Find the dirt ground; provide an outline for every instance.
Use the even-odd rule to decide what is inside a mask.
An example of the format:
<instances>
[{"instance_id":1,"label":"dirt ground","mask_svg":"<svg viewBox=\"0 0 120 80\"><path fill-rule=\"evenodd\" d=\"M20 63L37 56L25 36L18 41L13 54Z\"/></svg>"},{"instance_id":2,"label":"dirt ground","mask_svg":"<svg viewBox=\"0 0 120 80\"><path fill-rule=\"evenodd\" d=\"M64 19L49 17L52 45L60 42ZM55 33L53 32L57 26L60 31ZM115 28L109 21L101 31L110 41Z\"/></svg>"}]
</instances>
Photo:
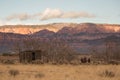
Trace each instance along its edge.
<instances>
[{"instance_id":1,"label":"dirt ground","mask_svg":"<svg viewBox=\"0 0 120 80\"><path fill-rule=\"evenodd\" d=\"M0 80L120 80L120 65L52 65L46 64L42 65L24 64L16 64L10 65L0 64Z\"/></svg>"}]
</instances>

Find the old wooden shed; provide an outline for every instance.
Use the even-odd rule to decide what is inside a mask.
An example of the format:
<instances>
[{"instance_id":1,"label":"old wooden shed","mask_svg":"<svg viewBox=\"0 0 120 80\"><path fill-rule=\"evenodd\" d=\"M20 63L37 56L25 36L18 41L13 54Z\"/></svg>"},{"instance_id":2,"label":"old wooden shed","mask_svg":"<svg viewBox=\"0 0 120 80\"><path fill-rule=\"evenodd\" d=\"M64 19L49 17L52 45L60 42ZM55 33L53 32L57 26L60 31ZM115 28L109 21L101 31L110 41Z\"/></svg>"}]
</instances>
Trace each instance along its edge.
<instances>
[{"instance_id":1,"label":"old wooden shed","mask_svg":"<svg viewBox=\"0 0 120 80\"><path fill-rule=\"evenodd\" d=\"M21 63L30 63L36 60L41 60L42 58L42 51L40 50L29 50L27 51L23 51L19 53L19 58Z\"/></svg>"}]
</instances>

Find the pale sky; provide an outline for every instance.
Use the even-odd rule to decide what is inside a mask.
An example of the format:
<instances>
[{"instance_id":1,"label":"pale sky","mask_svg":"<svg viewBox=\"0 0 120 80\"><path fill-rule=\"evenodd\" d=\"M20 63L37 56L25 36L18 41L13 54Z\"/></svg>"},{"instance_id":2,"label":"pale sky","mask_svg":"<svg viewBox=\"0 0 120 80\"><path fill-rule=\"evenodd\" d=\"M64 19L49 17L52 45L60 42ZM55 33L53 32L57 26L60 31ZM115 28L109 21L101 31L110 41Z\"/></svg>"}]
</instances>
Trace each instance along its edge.
<instances>
[{"instance_id":1,"label":"pale sky","mask_svg":"<svg viewBox=\"0 0 120 80\"><path fill-rule=\"evenodd\" d=\"M91 22L94 23L103 23L116 24L120 24L120 0L0 0L0 25L4 25L19 24L38 24L55 23L65 22L70 23L68 22L77 23Z\"/></svg>"}]
</instances>

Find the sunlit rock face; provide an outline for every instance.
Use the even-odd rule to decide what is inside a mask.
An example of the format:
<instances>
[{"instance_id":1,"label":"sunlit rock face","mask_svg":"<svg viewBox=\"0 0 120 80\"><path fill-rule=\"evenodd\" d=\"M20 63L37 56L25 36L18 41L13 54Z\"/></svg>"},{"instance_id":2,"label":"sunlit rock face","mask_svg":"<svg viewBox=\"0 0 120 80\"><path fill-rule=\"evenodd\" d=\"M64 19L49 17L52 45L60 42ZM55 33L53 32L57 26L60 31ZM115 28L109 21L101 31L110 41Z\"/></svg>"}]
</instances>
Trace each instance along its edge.
<instances>
[{"instance_id":1,"label":"sunlit rock face","mask_svg":"<svg viewBox=\"0 0 120 80\"><path fill-rule=\"evenodd\" d=\"M0 32L11 33L27 34L32 34L39 31L46 29L50 31L56 32L60 32L60 30L62 30L61 32L67 32L71 33L82 32L94 33L99 32L97 33L102 32L108 32L106 33L111 32L113 33L120 32L120 25L110 24L101 24L85 23L78 24L74 23L52 23L54 24L39 25L10 25L0 26Z\"/></svg>"},{"instance_id":2,"label":"sunlit rock face","mask_svg":"<svg viewBox=\"0 0 120 80\"><path fill-rule=\"evenodd\" d=\"M41 27L30 26L26 26L20 25L22 26L17 26L11 27L13 26L6 26L8 27L4 26L6 27L1 27L0 30L0 32L10 33L14 33L25 34L31 34L39 31L44 29L48 29L48 30L56 32L57 30L57 28L51 27L49 28L48 26L47 28Z\"/></svg>"},{"instance_id":3,"label":"sunlit rock face","mask_svg":"<svg viewBox=\"0 0 120 80\"><path fill-rule=\"evenodd\" d=\"M14 33L25 34L31 34L39 31L42 30L46 29L50 31L56 32L65 26L71 26L71 27L76 25L77 24L69 23L53 23L53 24L39 25L10 25L0 26L0 32L10 33Z\"/></svg>"}]
</instances>

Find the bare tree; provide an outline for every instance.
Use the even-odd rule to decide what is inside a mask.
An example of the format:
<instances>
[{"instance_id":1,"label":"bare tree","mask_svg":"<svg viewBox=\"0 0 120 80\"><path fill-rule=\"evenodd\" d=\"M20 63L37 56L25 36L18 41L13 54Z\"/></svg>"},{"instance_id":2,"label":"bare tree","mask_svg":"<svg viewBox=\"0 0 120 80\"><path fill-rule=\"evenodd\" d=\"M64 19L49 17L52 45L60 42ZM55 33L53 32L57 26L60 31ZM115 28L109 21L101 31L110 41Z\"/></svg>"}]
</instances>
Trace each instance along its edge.
<instances>
[{"instance_id":1,"label":"bare tree","mask_svg":"<svg viewBox=\"0 0 120 80\"><path fill-rule=\"evenodd\" d=\"M42 60L45 64L45 62L54 63L69 63L72 59L73 61L74 56L73 56L75 52L65 41L58 38L48 39L42 39L42 40L39 38L35 38L30 35L28 35L28 36L23 39L22 39L20 44L16 44L16 50L18 50L18 52L28 50L42 50L43 54L42 57L43 55L43 60Z\"/></svg>"},{"instance_id":2,"label":"bare tree","mask_svg":"<svg viewBox=\"0 0 120 80\"><path fill-rule=\"evenodd\" d=\"M105 55L106 57L106 61L109 62L112 60L120 60L120 43L118 41L114 40L110 40L106 41L106 51Z\"/></svg>"}]
</instances>

